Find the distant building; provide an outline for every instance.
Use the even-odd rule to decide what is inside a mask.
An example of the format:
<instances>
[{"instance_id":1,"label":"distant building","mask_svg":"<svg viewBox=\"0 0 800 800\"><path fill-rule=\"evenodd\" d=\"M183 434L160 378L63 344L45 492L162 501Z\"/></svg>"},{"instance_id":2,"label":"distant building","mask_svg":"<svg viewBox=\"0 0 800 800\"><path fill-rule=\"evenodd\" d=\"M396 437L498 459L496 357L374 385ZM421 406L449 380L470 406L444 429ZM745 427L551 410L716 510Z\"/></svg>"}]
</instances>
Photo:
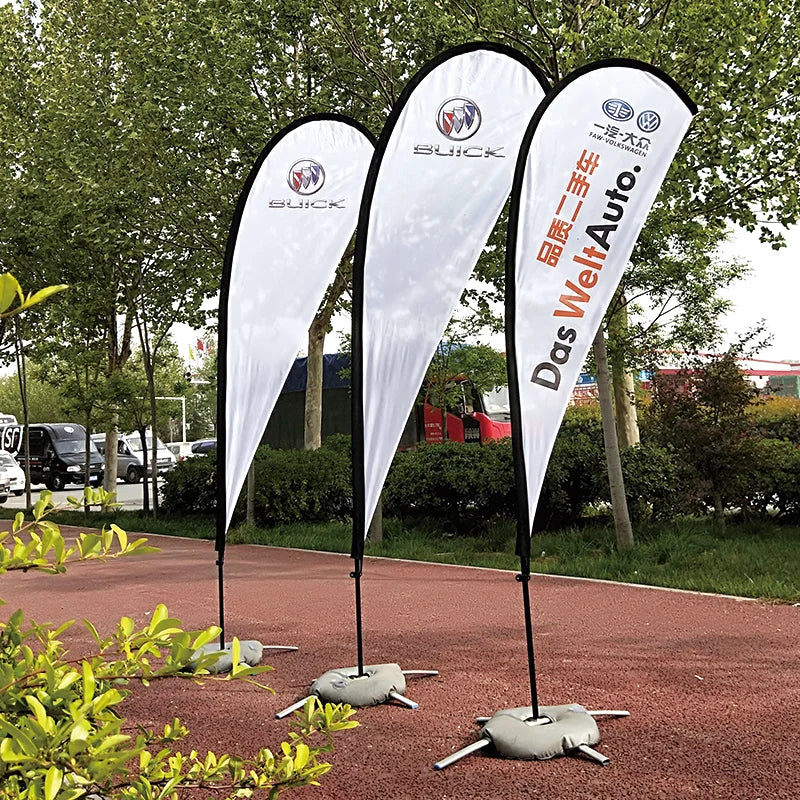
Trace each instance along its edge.
<instances>
[{"instance_id":1,"label":"distant building","mask_svg":"<svg viewBox=\"0 0 800 800\"><path fill-rule=\"evenodd\" d=\"M800 398L800 369L794 374L789 374L769 377L769 387L770 393L781 396Z\"/></svg>"}]
</instances>

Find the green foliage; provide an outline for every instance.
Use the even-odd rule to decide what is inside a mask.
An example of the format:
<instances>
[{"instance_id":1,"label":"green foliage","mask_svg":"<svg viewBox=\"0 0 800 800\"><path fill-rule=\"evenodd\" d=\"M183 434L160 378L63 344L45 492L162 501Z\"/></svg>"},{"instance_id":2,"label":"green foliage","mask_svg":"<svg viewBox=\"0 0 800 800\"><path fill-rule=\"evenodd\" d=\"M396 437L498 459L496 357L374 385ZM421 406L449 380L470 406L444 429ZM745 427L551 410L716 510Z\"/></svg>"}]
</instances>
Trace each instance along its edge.
<instances>
[{"instance_id":1,"label":"green foliage","mask_svg":"<svg viewBox=\"0 0 800 800\"><path fill-rule=\"evenodd\" d=\"M102 637L89 620L83 620L95 643L95 653L70 661L60 637L74 622L53 626L27 621L19 609L0 625L0 800L79 800L95 793L116 800L177 800L193 788L214 792L214 797L233 798L248 797L259 791L272 798L289 789L315 785L331 766L321 757L332 750L332 734L357 726L350 706L321 705L314 697L295 715L289 735L277 754L266 748L249 758L225 754L183 753L174 746L189 733L177 718L167 722L160 733L141 729L135 737L128 733L119 705L131 691L122 687L135 682L147 687L152 681L174 676L218 680L243 679L261 686L255 678L271 668L264 666L250 667L239 663L237 639L232 643L233 670L225 677L208 674L219 656L216 650L199 656L197 651L220 635L218 627L187 633L164 605L157 605L145 627L137 629L132 619L124 616L113 633ZM0 574L10 570L64 571L70 562L107 559L154 551L141 539L131 542L117 525L99 533L80 533L74 543L66 543L57 525L46 518L54 509L48 492L36 504L31 522L19 514L11 531L0 535Z\"/></svg>"},{"instance_id":2,"label":"green foliage","mask_svg":"<svg viewBox=\"0 0 800 800\"><path fill-rule=\"evenodd\" d=\"M608 483L604 458L602 428L598 406L585 406L568 409L555 442L543 484L540 501L534 521L534 530L559 528L578 523L587 507L606 497L608 493Z\"/></svg>"},{"instance_id":3,"label":"green foliage","mask_svg":"<svg viewBox=\"0 0 800 800\"><path fill-rule=\"evenodd\" d=\"M451 320L426 372L425 380L426 400L437 408L451 410L461 408L465 405L472 406L473 400L471 396L473 389L480 394L491 391L507 384L506 356L487 345L467 343L474 331L465 320Z\"/></svg>"},{"instance_id":4,"label":"green foliage","mask_svg":"<svg viewBox=\"0 0 800 800\"><path fill-rule=\"evenodd\" d=\"M257 524L268 526L304 521L313 522L342 520L350 517L352 505L349 444L349 437L334 437L317 450L278 450L264 446L259 448L255 460L255 491L254 507ZM167 474L164 481L162 510L167 513L212 514L216 508L216 456L212 453L207 456L186 459ZM245 492L243 488L233 521L241 521L245 514Z\"/></svg>"},{"instance_id":5,"label":"green foliage","mask_svg":"<svg viewBox=\"0 0 800 800\"><path fill-rule=\"evenodd\" d=\"M800 517L800 445L789 441L768 438L756 441L753 448L747 459L747 475L740 494L732 503L746 514L753 514L763 517L776 515L790 521L797 521Z\"/></svg>"},{"instance_id":6,"label":"green foliage","mask_svg":"<svg viewBox=\"0 0 800 800\"><path fill-rule=\"evenodd\" d=\"M650 519L657 520L674 518L683 512L689 511L685 498L681 496L678 466L671 451L652 442L645 442L622 450L621 456L628 509L633 520Z\"/></svg>"},{"instance_id":7,"label":"green foliage","mask_svg":"<svg viewBox=\"0 0 800 800\"><path fill-rule=\"evenodd\" d=\"M65 409L65 399L55 387L35 377L28 371L26 388L30 423L52 422L67 419L67 413ZM0 408L3 412L13 414L20 422L24 419L18 376L15 374L0 377Z\"/></svg>"},{"instance_id":8,"label":"green foliage","mask_svg":"<svg viewBox=\"0 0 800 800\"><path fill-rule=\"evenodd\" d=\"M51 491L43 491L32 509L33 523L25 523L24 512L17 513L10 531L0 531L0 573L16 570L28 571L32 569L55 574L65 572L67 562L74 557L80 561L103 560L138 554L157 552L158 548L147 546L144 538L129 542L125 531L113 523L99 533L79 533L73 544L67 545L57 525L46 518L54 508ZM78 508L84 505L110 506L108 498L103 490L86 487L83 501L70 497L72 508Z\"/></svg>"},{"instance_id":9,"label":"green foliage","mask_svg":"<svg viewBox=\"0 0 800 800\"><path fill-rule=\"evenodd\" d=\"M492 517L512 514L515 494L510 440L488 442L481 445L452 442L420 445L417 449L397 454L395 458L383 491L384 513L410 519L431 518L443 522L449 530L465 534L486 526Z\"/></svg>"},{"instance_id":10,"label":"green foliage","mask_svg":"<svg viewBox=\"0 0 800 800\"><path fill-rule=\"evenodd\" d=\"M651 417L651 430L657 442L672 451L684 471L684 478L691 493L698 499L709 498L720 521L726 505L746 494L754 447L759 437L745 410L757 401L754 387L741 375L734 352L729 352L722 357L706 363L697 361L677 375L659 375L653 381L653 400L648 410Z\"/></svg>"},{"instance_id":11,"label":"green foliage","mask_svg":"<svg viewBox=\"0 0 800 800\"><path fill-rule=\"evenodd\" d=\"M788 397L771 396L764 399L761 403L755 404L747 409L748 416L763 434L767 437L800 444L800 399Z\"/></svg>"},{"instance_id":12,"label":"green foliage","mask_svg":"<svg viewBox=\"0 0 800 800\"><path fill-rule=\"evenodd\" d=\"M49 297L63 291L69 287L65 284L55 285L47 287L32 293L25 294L16 278L11 274L7 272L0 274L0 314L4 319L17 315L42 302Z\"/></svg>"},{"instance_id":13,"label":"green foliage","mask_svg":"<svg viewBox=\"0 0 800 800\"><path fill-rule=\"evenodd\" d=\"M162 496L161 510L168 514L171 513L185 515L211 515L215 513L217 484L216 479L216 455L212 452L205 456L188 458L178 463L166 474L161 488Z\"/></svg>"},{"instance_id":14,"label":"green foliage","mask_svg":"<svg viewBox=\"0 0 800 800\"><path fill-rule=\"evenodd\" d=\"M349 453L324 445L317 450L273 450L267 447L260 448L255 463L256 490L255 497L255 517L258 525L272 525L300 522L336 521L348 518L352 511L352 495ZM243 517L244 505L240 502L236 511Z\"/></svg>"}]
</instances>

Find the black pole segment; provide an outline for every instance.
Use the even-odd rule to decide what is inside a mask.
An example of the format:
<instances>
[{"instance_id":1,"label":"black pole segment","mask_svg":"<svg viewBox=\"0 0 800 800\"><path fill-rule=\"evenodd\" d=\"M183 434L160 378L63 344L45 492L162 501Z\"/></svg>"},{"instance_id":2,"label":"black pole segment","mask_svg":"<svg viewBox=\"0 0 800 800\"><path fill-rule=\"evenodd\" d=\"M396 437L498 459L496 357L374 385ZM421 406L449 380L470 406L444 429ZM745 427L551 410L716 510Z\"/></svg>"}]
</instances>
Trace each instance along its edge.
<instances>
[{"instance_id":1,"label":"black pole segment","mask_svg":"<svg viewBox=\"0 0 800 800\"><path fill-rule=\"evenodd\" d=\"M360 581L363 563L361 557L354 559L354 570L350 574L355 583L356 638L357 642L358 677L364 676L362 623L361 602L361 588Z\"/></svg>"},{"instance_id":2,"label":"black pole segment","mask_svg":"<svg viewBox=\"0 0 800 800\"><path fill-rule=\"evenodd\" d=\"M225 646L225 630L224 595L224 556L221 552L216 562L218 569L218 584L220 640L220 650L223 650Z\"/></svg>"},{"instance_id":3,"label":"black pole segment","mask_svg":"<svg viewBox=\"0 0 800 800\"><path fill-rule=\"evenodd\" d=\"M538 109L523 138L516 165L511 197L506 246L505 281L505 313L507 368L511 417L512 448L515 478L517 527L516 551L520 558L520 573L516 578L522 585L523 603L532 713L535 719L539 717L529 588L530 576L531 518L532 510L529 505L523 438L523 426L517 358L516 336L516 252L522 188L529 149L539 113Z\"/></svg>"},{"instance_id":4,"label":"black pole segment","mask_svg":"<svg viewBox=\"0 0 800 800\"><path fill-rule=\"evenodd\" d=\"M535 666L533 636L529 590L530 576L530 568L529 559L521 559L521 573L515 577L522 584L523 604L525 623L528 666L530 685L531 705L534 720L539 717L538 695Z\"/></svg>"}]
</instances>

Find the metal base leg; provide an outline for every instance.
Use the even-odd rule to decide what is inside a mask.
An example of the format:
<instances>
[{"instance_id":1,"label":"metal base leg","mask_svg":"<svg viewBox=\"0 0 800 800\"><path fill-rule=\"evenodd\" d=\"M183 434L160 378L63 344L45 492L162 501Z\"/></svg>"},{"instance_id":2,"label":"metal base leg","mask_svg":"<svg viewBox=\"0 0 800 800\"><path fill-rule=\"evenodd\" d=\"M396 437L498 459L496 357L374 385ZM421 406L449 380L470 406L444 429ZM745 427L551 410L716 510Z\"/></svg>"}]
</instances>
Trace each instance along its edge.
<instances>
[{"instance_id":1,"label":"metal base leg","mask_svg":"<svg viewBox=\"0 0 800 800\"><path fill-rule=\"evenodd\" d=\"M586 745L579 745L576 750L604 766L610 764L610 759L601 753Z\"/></svg>"},{"instance_id":2,"label":"metal base leg","mask_svg":"<svg viewBox=\"0 0 800 800\"><path fill-rule=\"evenodd\" d=\"M477 751L490 745L491 741L487 738L482 738L457 751L435 763L434 770L442 770L463 758Z\"/></svg>"},{"instance_id":3,"label":"metal base leg","mask_svg":"<svg viewBox=\"0 0 800 800\"><path fill-rule=\"evenodd\" d=\"M266 645L262 647L265 650L273 650L292 651L296 651L300 649L295 646L270 645Z\"/></svg>"},{"instance_id":4,"label":"metal base leg","mask_svg":"<svg viewBox=\"0 0 800 800\"><path fill-rule=\"evenodd\" d=\"M405 705L410 708L415 710L419 708L419 704L413 701L397 692L393 691L389 693L389 697Z\"/></svg>"},{"instance_id":5,"label":"metal base leg","mask_svg":"<svg viewBox=\"0 0 800 800\"><path fill-rule=\"evenodd\" d=\"M593 717L616 717L618 718L630 716L630 712L621 710L591 710L586 712Z\"/></svg>"},{"instance_id":6,"label":"metal base leg","mask_svg":"<svg viewBox=\"0 0 800 800\"><path fill-rule=\"evenodd\" d=\"M314 695L310 695L300 700L281 711L276 713L276 719L282 719L299 710L304 707L308 700L314 697Z\"/></svg>"}]
</instances>

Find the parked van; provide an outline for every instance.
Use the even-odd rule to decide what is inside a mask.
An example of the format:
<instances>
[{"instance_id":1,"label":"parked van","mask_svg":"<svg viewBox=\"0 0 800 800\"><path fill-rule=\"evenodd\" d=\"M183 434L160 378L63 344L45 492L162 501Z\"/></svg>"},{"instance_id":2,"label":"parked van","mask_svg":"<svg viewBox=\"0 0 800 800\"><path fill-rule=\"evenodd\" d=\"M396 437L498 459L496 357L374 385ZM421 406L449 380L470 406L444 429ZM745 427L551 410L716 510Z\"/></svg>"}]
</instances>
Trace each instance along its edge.
<instances>
[{"instance_id":1,"label":"parked van","mask_svg":"<svg viewBox=\"0 0 800 800\"><path fill-rule=\"evenodd\" d=\"M176 459L174 455L158 437L156 437L157 452L156 452L158 472L161 474L169 471L175 467ZM140 463L144 463L142 456L142 442L140 434L137 431L132 433L121 434L120 439L124 441L132 454L140 460ZM146 438L148 473L150 470L150 464L152 457L152 452L153 444L151 431L147 431Z\"/></svg>"},{"instance_id":2,"label":"parked van","mask_svg":"<svg viewBox=\"0 0 800 800\"><path fill-rule=\"evenodd\" d=\"M43 483L53 491L64 489L67 484L73 483L83 485L86 455L85 428L79 424L65 423L45 423L29 425L31 483ZM18 462L24 464L26 454L22 426L4 426L0 434L3 448L14 454ZM92 486L102 484L104 461L91 439L89 445L89 481Z\"/></svg>"},{"instance_id":3,"label":"parked van","mask_svg":"<svg viewBox=\"0 0 800 800\"><path fill-rule=\"evenodd\" d=\"M117 469L117 476L124 479L128 483L138 483L144 474L144 460L142 456L142 448L141 437L138 432L118 434L117 451L118 464ZM157 438L157 468L159 473L163 473L172 469L176 463L176 458L163 442ZM148 472L150 472L150 463L152 456L152 434L148 431L146 435ZM101 451L105 449L105 434L93 434L92 439Z\"/></svg>"},{"instance_id":4,"label":"parked van","mask_svg":"<svg viewBox=\"0 0 800 800\"><path fill-rule=\"evenodd\" d=\"M117 477L122 479L127 483L132 484L139 483L144 472L143 464L139 456L134 454L123 437L119 437L117 443ZM105 457L105 434L94 434L90 437L101 454Z\"/></svg>"}]
</instances>

